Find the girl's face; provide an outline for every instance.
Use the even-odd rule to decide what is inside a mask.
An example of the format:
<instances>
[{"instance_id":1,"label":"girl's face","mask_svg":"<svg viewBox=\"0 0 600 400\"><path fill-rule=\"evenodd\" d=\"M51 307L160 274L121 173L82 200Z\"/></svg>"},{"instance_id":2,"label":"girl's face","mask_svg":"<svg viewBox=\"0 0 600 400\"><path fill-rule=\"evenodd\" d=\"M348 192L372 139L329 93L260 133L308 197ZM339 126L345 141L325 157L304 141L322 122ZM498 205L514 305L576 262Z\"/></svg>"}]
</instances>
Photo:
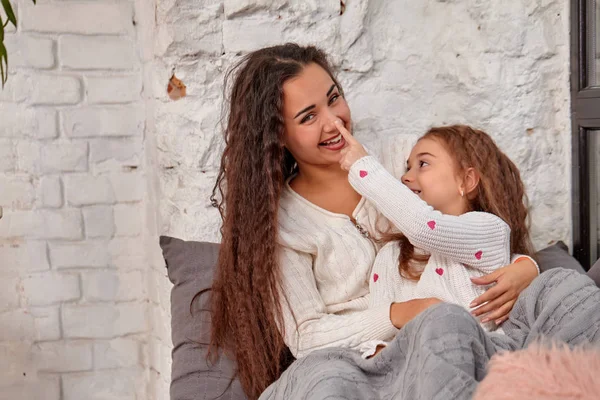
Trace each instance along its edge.
<instances>
[{"instance_id":1,"label":"girl's face","mask_svg":"<svg viewBox=\"0 0 600 400\"><path fill-rule=\"evenodd\" d=\"M457 164L444 146L437 140L429 138L424 138L419 140L412 150L407 163L407 171L402 177L402 182L422 199L435 209L445 214L460 215L468 211L467 185L458 170Z\"/></svg>"},{"instance_id":2,"label":"girl's face","mask_svg":"<svg viewBox=\"0 0 600 400\"><path fill-rule=\"evenodd\" d=\"M284 95L283 108L283 115L285 123L285 146L295 158L300 168L304 165L327 166L334 165L339 168L340 150L347 144L335 126L334 121L339 118L349 131L351 126L350 111L346 102L332 79L324 69L314 63L306 66L300 75L285 82L283 86Z\"/></svg>"}]
</instances>

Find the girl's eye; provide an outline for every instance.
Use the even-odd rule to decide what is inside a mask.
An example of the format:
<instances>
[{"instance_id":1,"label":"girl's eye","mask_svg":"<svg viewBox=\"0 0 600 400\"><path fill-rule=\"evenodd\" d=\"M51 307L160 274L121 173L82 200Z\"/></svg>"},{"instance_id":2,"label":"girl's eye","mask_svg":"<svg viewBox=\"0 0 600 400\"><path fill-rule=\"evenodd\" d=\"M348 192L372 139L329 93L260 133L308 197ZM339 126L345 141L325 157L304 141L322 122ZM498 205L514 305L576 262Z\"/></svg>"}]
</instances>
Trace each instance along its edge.
<instances>
[{"instance_id":1,"label":"girl's eye","mask_svg":"<svg viewBox=\"0 0 600 400\"><path fill-rule=\"evenodd\" d=\"M339 94L335 93L337 94L333 94L329 100L329 104L331 105L332 104L340 97Z\"/></svg>"},{"instance_id":2,"label":"girl's eye","mask_svg":"<svg viewBox=\"0 0 600 400\"><path fill-rule=\"evenodd\" d=\"M423 167L429 165L428 162L424 161L420 161L419 164L420 167Z\"/></svg>"},{"instance_id":3,"label":"girl's eye","mask_svg":"<svg viewBox=\"0 0 600 400\"><path fill-rule=\"evenodd\" d=\"M314 118L315 114L311 114L313 113L309 114L308 114L301 119L300 123L302 124L311 120Z\"/></svg>"}]
</instances>

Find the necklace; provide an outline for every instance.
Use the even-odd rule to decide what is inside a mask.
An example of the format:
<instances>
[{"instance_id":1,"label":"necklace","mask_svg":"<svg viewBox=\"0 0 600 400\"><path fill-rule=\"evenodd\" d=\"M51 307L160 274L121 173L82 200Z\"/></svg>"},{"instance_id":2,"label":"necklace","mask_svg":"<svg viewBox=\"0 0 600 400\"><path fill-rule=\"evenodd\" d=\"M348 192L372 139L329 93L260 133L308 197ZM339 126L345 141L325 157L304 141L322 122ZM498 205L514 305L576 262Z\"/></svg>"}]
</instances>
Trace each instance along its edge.
<instances>
[{"instance_id":1,"label":"necklace","mask_svg":"<svg viewBox=\"0 0 600 400\"><path fill-rule=\"evenodd\" d=\"M369 232L357 222L355 218L350 217L350 221L351 221L362 236L368 239L370 238Z\"/></svg>"}]
</instances>

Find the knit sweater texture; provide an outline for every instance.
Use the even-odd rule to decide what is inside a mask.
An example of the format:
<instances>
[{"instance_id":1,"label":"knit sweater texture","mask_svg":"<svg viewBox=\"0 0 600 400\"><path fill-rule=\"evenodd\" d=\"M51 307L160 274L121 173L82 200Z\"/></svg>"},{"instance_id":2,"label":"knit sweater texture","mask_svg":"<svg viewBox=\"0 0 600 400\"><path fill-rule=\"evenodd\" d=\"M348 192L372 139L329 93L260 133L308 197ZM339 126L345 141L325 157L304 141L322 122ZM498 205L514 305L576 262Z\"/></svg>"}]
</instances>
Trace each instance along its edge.
<instances>
[{"instance_id":1,"label":"knit sweater texture","mask_svg":"<svg viewBox=\"0 0 600 400\"><path fill-rule=\"evenodd\" d=\"M297 359L315 350L332 347L341 347L359 350L365 355L371 354L376 345L392 339L399 330L390 321L390 304L396 300L399 276L397 266L398 246L396 242L389 243L382 248L383 253L377 256L380 247L374 239L389 226L388 218L400 229L417 214L421 219L437 218L435 235L446 235L449 242L452 235L465 231L473 240L466 249L461 249L451 243L433 245L438 238L423 228L410 228L422 233L424 242L414 242L415 246L441 255L430 259L436 263L431 279L432 287L426 290L407 285L406 299L418 297L417 292L430 297L443 294L443 300L459 304L456 298L472 300L485 290L465 286L461 289L452 289L452 285L461 278L476 276L480 276L510 262L508 226L498 218L490 214L461 216L475 231L464 229L463 223L444 218L407 189L410 195L416 197L418 208L402 203L401 195L389 189L402 191L403 185L385 170L374 158L370 156L360 160L352 167L349 177L351 183L363 197L350 217L323 209L304 198L292 189L287 181L281 196L278 216L279 242L278 250L281 281L281 305L284 325L280 327L286 344ZM439 267L449 269L455 266L448 260L457 260L458 268L469 272L445 271L441 276L434 270ZM369 182L360 177L360 171L368 169ZM442 278L441 289L433 286L435 277ZM383 283L385 278L385 289L372 287L374 283ZM375 269L383 271L376 282L374 282ZM493 232L478 223L494 225ZM476 255L480 250L482 254L479 260Z\"/></svg>"}]
</instances>

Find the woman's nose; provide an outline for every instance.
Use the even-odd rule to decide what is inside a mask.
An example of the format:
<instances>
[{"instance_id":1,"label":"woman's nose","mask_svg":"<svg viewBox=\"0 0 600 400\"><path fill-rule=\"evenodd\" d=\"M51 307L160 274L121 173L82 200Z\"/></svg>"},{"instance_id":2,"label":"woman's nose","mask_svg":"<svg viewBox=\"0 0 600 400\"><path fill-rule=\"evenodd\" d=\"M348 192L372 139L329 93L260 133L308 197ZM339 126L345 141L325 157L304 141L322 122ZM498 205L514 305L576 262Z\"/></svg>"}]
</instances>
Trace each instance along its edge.
<instances>
[{"instance_id":1,"label":"woman's nose","mask_svg":"<svg viewBox=\"0 0 600 400\"><path fill-rule=\"evenodd\" d=\"M332 132L338 129L336 128L335 123L335 119L330 119L324 124L323 129L326 132Z\"/></svg>"},{"instance_id":2,"label":"woman's nose","mask_svg":"<svg viewBox=\"0 0 600 400\"><path fill-rule=\"evenodd\" d=\"M337 115L336 114L331 112L331 110L327 110L329 111L326 116L326 122L323 128L326 132L332 132L337 131L337 126L336 128L335 122L339 120L343 123L342 119Z\"/></svg>"}]
</instances>

